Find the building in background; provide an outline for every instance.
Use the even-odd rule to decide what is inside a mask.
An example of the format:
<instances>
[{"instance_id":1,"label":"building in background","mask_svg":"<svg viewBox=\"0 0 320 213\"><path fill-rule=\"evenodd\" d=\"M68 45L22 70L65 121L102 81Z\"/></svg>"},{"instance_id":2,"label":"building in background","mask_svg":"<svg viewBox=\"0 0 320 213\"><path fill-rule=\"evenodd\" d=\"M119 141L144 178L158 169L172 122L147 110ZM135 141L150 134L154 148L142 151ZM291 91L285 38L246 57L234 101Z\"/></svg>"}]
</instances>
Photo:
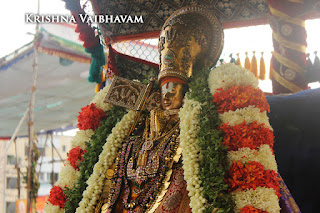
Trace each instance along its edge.
<instances>
[{"instance_id":1,"label":"building in background","mask_svg":"<svg viewBox=\"0 0 320 213\"><path fill-rule=\"evenodd\" d=\"M6 154L5 153L6 148L9 144L10 140L0 140L0 151L2 149L0 161L0 212L9 213L19 213L26 209L23 205L26 204L27 193L25 181L23 177L26 174L28 146L28 138L26 137L16 138L16 145L12 142ZM38 192L37 207L39 213L43 212L43 207L42 203L44 204L46 196L48 196L51 188L58 178L60 169L63 165L64 160L67 158L67 153L70 148L70 142L71 138L70 136L66 136L54 134L42 134L37 137L38 142L37 146L40 152L40 156L36 168L40 185ZM20 169L20 178L17 171L17 170L17 164ZM16 201L19 201L16 206Z\"/></svg>"}]
</instances>

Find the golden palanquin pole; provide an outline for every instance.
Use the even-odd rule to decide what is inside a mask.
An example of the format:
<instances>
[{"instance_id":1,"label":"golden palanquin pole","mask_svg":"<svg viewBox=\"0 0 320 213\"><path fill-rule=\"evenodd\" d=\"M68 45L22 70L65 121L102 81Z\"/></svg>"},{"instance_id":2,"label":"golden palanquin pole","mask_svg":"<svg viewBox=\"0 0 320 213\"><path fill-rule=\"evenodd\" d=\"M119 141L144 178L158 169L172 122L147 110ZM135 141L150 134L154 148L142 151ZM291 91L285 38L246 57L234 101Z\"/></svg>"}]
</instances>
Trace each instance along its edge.
<instances>
[{"instance_id":1,"label":"golden palanquin pole","mask_svg":"<svg viewBox=\"0 0 320 213\"><path fill-rule=\"evenodd\" d=\"M307 48L305 22L303 18L299 18L299 14L304 10L305 4L303 0L268 0L271 16L270 21L270 25L273 31L272 35L273 39L274 50L271 61L271 69L270 69L273 88L273 94L288 93L295 93L307 89L307 82L305 76L305 72L307 71L306 54L306 46Z\"/></svg>"}]
</instances>

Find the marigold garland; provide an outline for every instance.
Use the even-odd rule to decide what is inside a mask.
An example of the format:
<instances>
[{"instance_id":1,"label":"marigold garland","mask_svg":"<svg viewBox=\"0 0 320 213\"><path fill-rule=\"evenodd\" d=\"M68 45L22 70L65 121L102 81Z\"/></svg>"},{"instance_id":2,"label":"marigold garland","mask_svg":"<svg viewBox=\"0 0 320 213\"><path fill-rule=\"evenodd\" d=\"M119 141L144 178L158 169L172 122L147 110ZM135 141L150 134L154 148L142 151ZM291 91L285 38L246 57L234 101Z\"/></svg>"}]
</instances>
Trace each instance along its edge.
<instances>
[{"instance_id":1,"label":"marigold garland","mask_svg":"<svg viewBox=\"0 0 320 213\"><path fill-rule=\"evenodd\" d=\"M264 211L256 208L252 206L245 206L245 207L240 209L240 213L267 213L267 211Z\"/></svg>"},{"instance_id":2,"label":"marigold garland","mask_svg":"<svg viewBox=\"0 0 320 213\"><path fill-rule=\"evenodd\" d=\"M272 131L263 124L259 124L255 121L247 125L244 121L241 125L229 126L228 124L224 123L218 128L223 131L225 135L224 136L222 144L228 147L228 149L234 151L240 149L238 148L247 147L253 149L257 149L263 144L268 144L272 149L274 141L274 136Z\"/></svg>"},{"instance_id":3,"label":"marigold garland","mask_svg":"<svg viewBox=\"0 0 320 213\"><path fill-rule=\"evenodd\" d=\"M228 147L229 151L227 153L230 167L227 175L225 181L228 185L229 190L235 203L235 207L232 212L240 213L259 212L280 213L279 198L279 185L277 177L277 168L272 148L274 136L270 125L266 113L270 108L262 91L258 89L258 81L250 71L241 68L232 64L226 64L215 69L210 73L209 82L209 86L218 109L219 117L223 122L219 129L223 131L224 135L222 144Z\"/></svg>"},{"instance_id":4,"label":"marigold garland","mask_svg":"<svg viewBox=\"0 0 320 213\"><path fill-rule=\"evenodd\" d=\"M50 195L48 199L48 200L51 204L59 206L60 208L64 208L65 204L67 200L65 194L63 192L62 188L58 186L53 186L51 190L50 191Z\"/></svg>"},{"instance_id":5,"label":"marigold garland","mask_svg":"<svg viewBox=\"0 0 320 213\"><path fill-rule=\"evenodd\" d=\"M221 91L216 93L215 92L213 101L217 104L218 108L217 110L219 113L228 112L229 110L234 111L239 108L242 108L247 107L251 105L256 107L260 109L261 112L266 111L270 112L270 108L265 97L260 89L256 89L250 86L241 86L235 85L230 88L226 90L224 90L221 88L217 90Z\"/></svg>"},{"instance_id":6,"label":"marigold garland","mask_svg":"<svg viewBox=\"0 0 320 213\"><path fill-rule=\"evenodd\" d=\"M68 157L67 160L68 160L74 169L79 171L80 170L79 167L79 162L83 161L83 154L87 152L86 150L80 148L80 146L79 146L77 147L76 147L70 150L68 154L67 153Z\"/></svg>"},{"instance_id":7,"label":"marigold garland","mask_svg":"<svg viewBox=\"0 0 320 213\"><path fill-rule=\"evenodd\" d=\"M275 189L277 196L280 197L280 189L278 183L279 179L276 172L272 170L265 170L263 165L257 162L249 162L244 164L239 161L234 161L231 166L228 173L226 178L226 182L228 185L230 191L245 190L251 188L255 190L258 186Z\"/></svg>"},{"instance_id":8,"label":"marigold garland","mask_svg":"<svg viewBox=\"0 0 320 213\"><path fill-rule=\"evenodd\" d=\"M94 103L90 103L92 104L86 106L80 109L83 111L79 112L78 120L78 124L77 125L80 130L84 130L91 129L95 130L96 129L101 125L100 123L102 119L105 115L104 111L96 107Z\"/></svg>"}]
</instances>

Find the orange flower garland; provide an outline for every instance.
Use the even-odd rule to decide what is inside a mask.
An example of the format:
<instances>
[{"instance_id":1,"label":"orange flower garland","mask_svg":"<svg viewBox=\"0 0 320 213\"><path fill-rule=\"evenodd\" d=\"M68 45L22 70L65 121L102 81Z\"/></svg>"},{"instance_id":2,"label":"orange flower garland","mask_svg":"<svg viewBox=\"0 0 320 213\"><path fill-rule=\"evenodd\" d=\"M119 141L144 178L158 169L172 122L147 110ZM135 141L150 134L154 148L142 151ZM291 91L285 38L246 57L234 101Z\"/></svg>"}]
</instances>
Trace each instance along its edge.
<instances>
[{"instance_id":1,"label":"orange flower garland","mask_svg":"<svg viewBox=\"0 0 320 213\"><path fill-rule=\"evenodd\" d=\"M92 104L86 106L80 109L83 111L79 112L78 121L78 128L81 130L93 129L94 130L100 127L100 123L103 118L105 115L104 111L103 110L96 107L94 103L90 103Z\"/></svg>"},{"instance_id":2,"label":"orange flower garland","mask_svg":"<svg viewBox=\"0 0 320 213\"><path fill-rule=\"evenodd\" d=\"M64 208L65 204L67 200L65 195L61 187L57 186L53 186L51 190L50 189L50 194L48 200L52 205L57 205L61 208Z\"/></svg>"},{"instance_id":3,"label":"orange flower garland","mask_svg":"<svg viewBox=\"0 0 320 213\"><path fill-rule=\"evenodd\" d=\"M243 147L247 147L253 149L257 149L263 144L268 144L272 149L274 141L274 136L272 131L263 124L259 124L255 121L247 125L244 120L244 122L238 125L232 126L227 125L229 124L224 123L218 128L224 132L224 136L222 144L228 147L230 151L235 151Z\"/></svg>"},{"instance_id":4,"label":"orange flower garland","mask_svg":"<svg viewBox=\"0 0 320 213\"><path fill-rule=\"evenodd\" d=\"M255 208L252 206L245 206L244 208L240 209L240 213L267 213L267 211L265 211Z\"/></svg>"},{"instance_id":5,"label":"orange flower garland","mask_svg":"<svg viewBox=\"0 0 320 213\"><path fill-rule=\"evenodd\" d=\"M215 69L210 73L209 80L209 84L213 97L212 101L216 103L217 110L220 115L222 123L219 128L225 135L221 144L229 148L227 153L230 166L225 176L225 180L235 203L234 212L247 213L266 213L271 212L275 213L280 212L279 202L280 192L276 166L272 166L269 170L270 165L276 164L272 148L274 141L274 137L273 132L266 117L266 112L270 112L270 108L263 93L258 87L258 81L250 71L231 64L226 64ZM259 152L259 156L255 157L254 154ZM240 159L238 154L244 157ZM271 150L266 147L265 145L269 146ZM264 149L260 149L263 144ZM238 156L233 160L234 156ZM251 156L246 156L246 153ZM255 152L254 150L260 150Z\"/></svg>"},{"instance_id":6,"label":"orange flower garland","mask_svg":"<svg viewBox=\"0 0 320 213\"><path fill-rule=\"evenodd\" d=\"M227 175L225 181L228 185L230 191L244 190L252 188L254 190L258 186L275 189L277 196L280 197L280 189L278 183L279 179L276 172L272 170L265 170L263 165L257 162L249 162L244 164L239 161L234 161L231 166Z\"/></svg>"},{"instance_id":7,"label":"orange flower garland","mask_svg":"<svg viewBox=\"0 0 320 213\"><path fill-rule=\"evenodd\" d=\"M256 89L252 87L248 86L241 86L235 85L225 91L221 88L217 90L221 92L215 92L213 102L216 102L218 109L217 108L218 113L228 112L229 110L234 111L239 108L243 108L252 105L260 109L261 112L266 111L270 112L270 108L265 97L263 93L260 89Z\"/></svg>"},{"instance_id":8,"label":"orange flower garland","mask_svg":"<svg viewBox=\"0 0 320 213\"><path fill-rule=\"evenodd\" d=\"M83 154L87 152L87 151L80 148L80 146L79 146L77 147L76 147L70 150L68 154L67 153L68 157L67 160L69 161L71 165L75 170L80 171L79 166L78 168L79 162L83 161Z\"/></svg>"}]
</instances>

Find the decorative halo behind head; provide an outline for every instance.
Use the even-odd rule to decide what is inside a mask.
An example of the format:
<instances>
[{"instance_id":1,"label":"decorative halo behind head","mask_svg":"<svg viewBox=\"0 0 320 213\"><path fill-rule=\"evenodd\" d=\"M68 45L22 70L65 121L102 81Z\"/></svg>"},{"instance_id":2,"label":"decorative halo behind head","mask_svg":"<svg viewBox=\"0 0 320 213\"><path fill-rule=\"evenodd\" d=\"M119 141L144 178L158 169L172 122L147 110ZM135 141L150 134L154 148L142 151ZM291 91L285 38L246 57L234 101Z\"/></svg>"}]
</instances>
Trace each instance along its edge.
<instances>
[{"instance_id":1,"label":"decorative halo behind head","mask_svg":"<svg viewBox=\"0 0 320 213\"><path fill-rule=\"evenodd\" d=\"M164 78L169 77L179 78L180 79L187 82L190 77L191 77L193 68L196 67L200 69L204 67L212 67L218 60L222 51L223 43L223 29L221 24L216 16L212 12L201 6L188 6L180 9L173 13L166 21L162 28L159 38L160 68L158 79L160 83Z\"/></svg>"}]
</instances>

